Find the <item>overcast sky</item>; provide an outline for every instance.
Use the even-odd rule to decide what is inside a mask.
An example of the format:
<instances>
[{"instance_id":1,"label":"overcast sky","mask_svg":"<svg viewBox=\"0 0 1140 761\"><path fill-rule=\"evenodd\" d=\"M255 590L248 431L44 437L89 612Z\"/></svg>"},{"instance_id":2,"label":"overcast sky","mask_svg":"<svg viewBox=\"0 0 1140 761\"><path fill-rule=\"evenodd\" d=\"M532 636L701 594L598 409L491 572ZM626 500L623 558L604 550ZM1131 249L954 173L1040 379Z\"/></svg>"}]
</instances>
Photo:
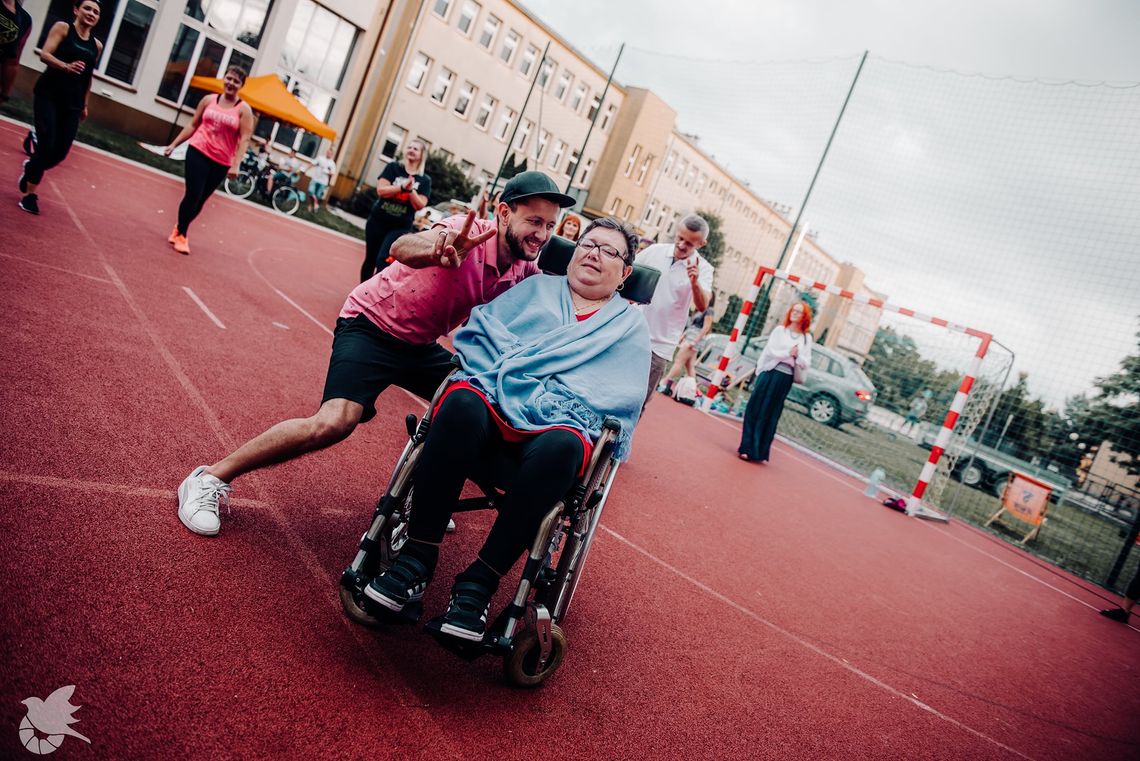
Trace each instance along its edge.
<instances>
[{"instance_id":1,"label":"overcast sky","mask_svg":"<svg viewBox=\"0 0 1140 761\"><path fill-rule=\"evenodd\" d=\"M650 87L678 111L678 127L699 135L701 146L764 197L798 210L864 50L871 52L803 218L830 256L860 266L870 286L898 303L990 331L1017 354L1016 369L1029 372L1031 389L1055 405L1117 368L1121 358L1135 350L1140 308L1140 85L1140 0L803 0L614 2L610 0L524 0L527 7L603 68L611 67L621 42L627 44L616 77L623 84Z\"/></svg>"}]
</instances>

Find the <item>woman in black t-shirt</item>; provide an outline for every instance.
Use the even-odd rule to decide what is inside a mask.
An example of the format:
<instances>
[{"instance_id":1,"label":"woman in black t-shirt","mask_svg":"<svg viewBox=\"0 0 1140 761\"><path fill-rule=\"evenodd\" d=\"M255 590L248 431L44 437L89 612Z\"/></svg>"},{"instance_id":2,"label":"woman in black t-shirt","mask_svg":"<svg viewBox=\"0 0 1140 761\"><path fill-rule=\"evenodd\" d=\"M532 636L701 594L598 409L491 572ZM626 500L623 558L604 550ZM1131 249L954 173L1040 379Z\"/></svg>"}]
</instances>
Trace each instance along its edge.
<instances>
[{"instance_id":1,"label":"woman in black t-shirt","mask_svg":"<svg viewBox=\"0 0 1140 761\"><path fill-rule=\"evenodd\" d=\"M413 222L415 213L426 206L431 192L431 178L422 173L425 160L425 146L420 140L413 140L407 146L402 164L396 160L388 164L379 178L376 190L378 197L371 211L366 224L366 251L361 273L361 282L368 280L378 271L387 267L390 246L399 236L413 231Z\"/></svg>"},{"instance_id":2,"label":"woman in black t-shirt","mask_svg":"<svg viewBox=\"0 0 1140 761\"><path fill-rule=\"evenodd\" d=\"M19 180L19 190L25 194L19 203L20 208L32 214L39 214L36 186L42 181L45 171L59 165L67 155L78 131L79 123L87 117L87 102L94 70L102 51L102 44L92 33L100 18L101 8L98 0L77 0L74 5L75 17L72 23L60 21L53 25L39 54L46 67L34 87L34 123L38 142L34 155L24 163L24 170Z\"/></svg>"},{"instance_id":3,"label":"woman in black t-shirt","mask_svg":"<svg viewBox=\"0 0 1140 761\"><path fill-rule=\"evenodd\" d=\"M0 105L9 99L18 73L20 57L32 26L31 15L24 9L20 0L0 0Z\"/></svg>"}]
</instances>

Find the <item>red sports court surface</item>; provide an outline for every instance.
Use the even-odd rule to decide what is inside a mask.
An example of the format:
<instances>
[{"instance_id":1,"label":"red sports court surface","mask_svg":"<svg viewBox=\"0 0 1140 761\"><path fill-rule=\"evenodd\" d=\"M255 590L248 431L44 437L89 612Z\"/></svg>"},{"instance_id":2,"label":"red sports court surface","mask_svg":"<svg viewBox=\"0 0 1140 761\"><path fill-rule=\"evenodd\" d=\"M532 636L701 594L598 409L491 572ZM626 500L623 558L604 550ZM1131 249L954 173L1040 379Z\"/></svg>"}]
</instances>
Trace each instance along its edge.
<instances>
[{"instance_id":1,"label":"red sports court surface","mask_svg":"<svg viewBox=\"0 0 1140 761\"><path fill-rule=\"evenodd\" d=\"M75 684L76 728L91 744L68 737L57 757L520 758L1140 758L1140 632L1097 616L1108 595L960 524L938 525L907 518L861 496L861 485L782 445L767 467L736 460L737 427L661 398L651 404L618 481L565 629L571 646L561 670L538 692L506 688L495 659L461 662L413 626L374 632L353 626L341 615L335 586L403 442L402 417L423 407L398 389L383 394L377 419L331 450L239 480L219 538L191 536L176 519L175 487L193 466L212 461L281 418L309 414L319 401L335 315L355 280L362 244L218 195L191 231L192 256L179 256L165 243L181 194L181 182L80 147L43 183L38 219L16 209L22 127L0 121L0 253L3 294L3 462L0 466L0 661L0 755L23 757L17 732L28 698ZM426 608L442 610L451 576L471 559L489 523L486 515L465 515L448 541Z\"/></svg>"}]
</instances>

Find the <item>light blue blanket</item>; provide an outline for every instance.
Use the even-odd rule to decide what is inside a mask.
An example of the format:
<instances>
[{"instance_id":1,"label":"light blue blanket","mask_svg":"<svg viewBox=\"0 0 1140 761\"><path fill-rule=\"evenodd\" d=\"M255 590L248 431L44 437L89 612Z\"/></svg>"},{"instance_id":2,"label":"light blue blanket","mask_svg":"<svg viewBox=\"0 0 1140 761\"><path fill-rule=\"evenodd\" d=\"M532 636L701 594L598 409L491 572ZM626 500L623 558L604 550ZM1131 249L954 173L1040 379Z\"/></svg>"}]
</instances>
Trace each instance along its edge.
<instances>
[{"instance_id":1,"label":"light blue blanket","mask_svg":"<svg viewBox=\"0 0 1140 761\"><path fill-rule=\"evenodd\" d=\"M468 380L487 395L511 425L522 430L535 430L561 424L582 431L596 442L606 416L618 418L622 428L615 454L623 460L628 457L632 432L638 420L646 392L650 363L650 346L647 326L643 314L618 295L587 320L577 321L566 277L536 274L487 304L474 308L466 325L455 334L454 345L462 364L455 378Z\"/></svg>"}]
</instances>

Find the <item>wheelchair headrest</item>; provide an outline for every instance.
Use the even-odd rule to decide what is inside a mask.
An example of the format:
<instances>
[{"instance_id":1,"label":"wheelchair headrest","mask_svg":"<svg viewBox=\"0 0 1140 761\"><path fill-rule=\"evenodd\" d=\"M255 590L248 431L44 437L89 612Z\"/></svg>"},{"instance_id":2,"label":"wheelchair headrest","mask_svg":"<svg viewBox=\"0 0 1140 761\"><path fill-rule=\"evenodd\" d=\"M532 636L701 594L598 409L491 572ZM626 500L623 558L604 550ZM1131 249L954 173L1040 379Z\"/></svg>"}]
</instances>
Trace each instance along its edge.
<instances>
[{"instance_id":1,"label":"wheelchair headrest","mask_svg":"<svg viewBox=\"0 0 1140 761\"><path fill-rule=\"evenodd\" d=\"M648 304L651 300L661 272L654 268L635 264L620 293L621 297L640 304ZM540 269L545 273L564 276L575 249L574 242L553 234L543 249L537 262Z\"/></svg>"}]
</instances>

